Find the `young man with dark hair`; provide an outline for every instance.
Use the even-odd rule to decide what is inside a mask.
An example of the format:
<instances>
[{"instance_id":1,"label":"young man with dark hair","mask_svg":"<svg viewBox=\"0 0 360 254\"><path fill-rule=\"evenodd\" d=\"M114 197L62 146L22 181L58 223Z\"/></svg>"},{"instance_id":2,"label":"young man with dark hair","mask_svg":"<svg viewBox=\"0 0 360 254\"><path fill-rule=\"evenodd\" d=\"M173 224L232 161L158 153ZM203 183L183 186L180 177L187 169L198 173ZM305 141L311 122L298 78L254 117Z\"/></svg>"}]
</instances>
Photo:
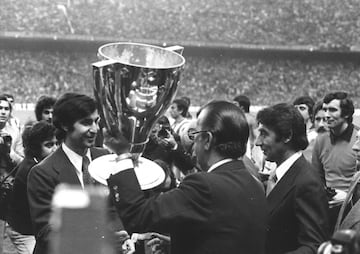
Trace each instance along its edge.
<instances>
[{"instance_id":1,"label":"young man with dark hair","mask_svg":"<svg viewBox=\"0 0 360 254\"><path fill-rule=\"evenodd\" d=\"M4 95L0 95L0 143L4 143L2 138L11 136L11 142L10 157L16 164L20 163L24 156L23 148L20 130L18 125L13 124L10 120L13 109L13 105L9 102L7 97Z\"/></svg>"},{"instance_id":2,"label":"young man with dark hair","mask_svg":"<svg viewBox=\"0 0 360 254\"><path fill-rule=\"evenodd\" d=\"M352 100L348 97L347 93L341 92L334 92L326 95L323 100L323 108L325 115L326 123L330 131L319 136L316 140L313 151L312 160L313 165L320 175L324 185L328 187L345 191L349 188L350 182L356 171L356 157L355 152L351 149L356 139L356 133L359 128L354 126L352 122L354 110L354 106Z\"/></svg>"},{"instance_id":3,"label":"young man with dark hair","mask_svg":"<svg viewBox=\"0 0 360 254\"><path fill-rule=\"evenodd\" d=\"M328 127L326 122L325 113L323 109L323 103L324 102L320 101L316 103L313 110L313 118L314 130L315 130L317 134L325 133L325 132L329 131Z\"/></svg>"},{"instance_id":4,"label":"young man with dark hair","mask_svg":"<svg viewBox=\"0 0 360 254\"><path fill-rule=\"evenodd\" d=\"M313 127L307 134L308 139L309 141L309 145L303 152L304 155L307 160L311 163L312 163L312 158L313 150L317 136L326 132L329 130L327 125L326 122L325 113L323 109L322 110L323 102L319 101L314 105L313 109L313 113L312 118Z\"/></svg>"},{"instance_id":5,"label":"young man with dark hair","mask_svg":"<svg viewBox=\"0 0 360 254\"><path fill-rule=\"evenodd\" d=\"M250 100L247 96L243 95L239 95L237 96L233 99L234 103L242 109L245 113L249 113L250 111Z\"/></svg>"},{"instance_id":6,"label":"young man with dark hair","mask_svg":"<svg viewBox=\"0 0 360 254\"><path fill-rule=\"evenodd\" d=\"M186 127L190 122L190 120L186 118L188 111L188 103L186 100L182 99L175 99L172 104L170 108L170 115L174 120L173 124L171 126L175 134L179 136L179 137L182 136L183 132Z\"/></svg>"},{"instance_id":7,"label":"young man with dark hair","mask_svg":"<svg viewBox=\"0 0 360 254\"><path fill-rule=\"evenodd\" d=\"M54 106L54 116L53 123L57 130L57 138L61 142L61 146L51 155L31 169L28 179L28 195L31 217L34 228L36 239L35 254L44 253L49 253L48 245L49 241L49 234L52 230L52 226L49 222L51 211L51 201L56 187L61 183L76 185L83 187L94 184L94 180L90 176L87 166L92 160L100 156L108 153L105 149L93 147L95 142L96 135L99 128L98 124L100 119L95 100L85 95L73 93L66 93L58 99ZM112 225L116 228L122 229L122 225L119 219Z\"/></svg>"},{"instance_id":8,"label":"young man with dark hair","mask_svg":"<svg viewBox=\"0 0 360 254\"><path fill-rule=\"evenodd\" d=\"M276 163L276 168L270 174L266 189L267 198L270 215L268 225L267 236L266 253L316 253L317 249L321 243L327 240L329 236L328 219L328 205L325 190L317 174L310 164L304 157L301 151L307 147L308 143L305 124L303 118L298 111L293 105L282 103L261 110L257 115L257 119L259 123L259 135L256 141L256 145L261 147L267 160Z\"/></svg>"},{"instance_id":9,"label":"young man with dark hair","mask_svg":"<svg viewBox=\"0 0 360 254\"><path fill-rule=\"evenodd\" d=\"M9 211L7 220L10 226L8 232L9 237L17 250L18 254L28 254L32 253L35 245L35 239L30 216L29 204L27 197L27 178L31 168L53 152L54 152L57 147L57 141L55 137L55 127L44 120L24 129L22 136L25 154L25 157L22 162L18 165L15 177L12 195L9 207Z\"/></svg>"},{"instance_id":10,"label":"young man with dark hair","mask_svg":"<svg viewBox=\"0 0 360 254\"><path fill-rule=\"evenodd\" d=\"M185 253L189 254L212 253L248 253L257 254L264 253L265 235L265 227L267 215L266 201L263 190L238 158L245 154L249 128L245 116L239 108L230 102L216 101L208 104L203 107L197 117L196 129L191 134L194 138L194 149L198 163L204 172L191 174L185 177L178 188L151 198L146 198L140 188L131 159L124 159L123 163L129 167L113 172L108 181L109 188L114 199L117 210L127 229L134 232L157 232L171 235L171 254Z\"/></svg>"},{"instance_id":11,"label":"young man with dark hair","mask_svg":"<svg viewBox=\"0 0 360 254\"><path fill-rule=\"evenodd\" d=\"M35 112L36 120L39 121L44 120L50 122L48 123L52 123L53 113L53 107L56 101L56 99L52 97L48 96L41 96L38 100L35 106Z\"/></svg>"}]
</instances>

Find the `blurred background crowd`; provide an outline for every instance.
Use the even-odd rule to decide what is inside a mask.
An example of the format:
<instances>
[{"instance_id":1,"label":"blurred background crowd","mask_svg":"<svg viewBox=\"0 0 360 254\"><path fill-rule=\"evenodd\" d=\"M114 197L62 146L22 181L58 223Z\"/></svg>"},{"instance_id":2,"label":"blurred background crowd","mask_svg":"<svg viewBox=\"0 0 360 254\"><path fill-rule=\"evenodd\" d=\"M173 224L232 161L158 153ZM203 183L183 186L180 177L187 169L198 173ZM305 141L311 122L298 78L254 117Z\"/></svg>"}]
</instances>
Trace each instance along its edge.
<instances>
[{"instance_id":1,"label":"blurred background crowd","mask_svg":"<svg viewBox=\"0 0 360 254\"><path fill-rule=\"evenodd\" d=\"M264 1L256 0L250 1L242 0L232 1L210 0L188 0L184 1L170 0L139 1L125 0L120 1L114 0L97 1L93 0L62 0L58 1L38 0L23 0L20 5L16 1L8 0L3 0L0 12L1 17L0 30L5 31L37 32L64 35L72 33L76 34L98 36L109 36L127 39L144 39L209 42L284 45L310 45L322 47L347 48L359 44L358 1L354 0L345 0L340 2L335 0L317 0L295 1L280 0Z\"/></svg>"},{"instance_id":2,"label":"blurred background crowd","mask_svg":"<svg viewBox=\"0 0 360 254\"><path fill-rule=\"evenodd\" d=\"M234 45L265 45L293 47L301 46L310 49L329 51L346 51L357 50L359 43L360 25L357 18L359 9L357 1L353 0L338 1L328 0L287 1L283 0L269 1L249 1L191 0L183 1L167 0L143 1L87 0L49 1L45 0L21 1L2 0L0 10L0 34L7 32L14 32L19 36L27 35L83 36L112 38L121 41L150 40L159 43L195 44ZM308 61L288 59L238 58L216 56L188 56L181 87L178 94L189 96L193 105L202 105L210 98L231 98L240 93L247 94L255 105L267 105L274 102L294 99L299 94L305 94L319 100L325 91L343 89L351 92L356 105L360 103L360 89L358 85L360 75L358 63L345 61ZM91 63L97 61L96 52L77 52L31 51L25 48L21 50L0 50L0 85L9 93L16 95L16 102L34 103L39 96L50 93L56 96L70 90L92 95L92 84Z\"/></svg>"}]
</instances>

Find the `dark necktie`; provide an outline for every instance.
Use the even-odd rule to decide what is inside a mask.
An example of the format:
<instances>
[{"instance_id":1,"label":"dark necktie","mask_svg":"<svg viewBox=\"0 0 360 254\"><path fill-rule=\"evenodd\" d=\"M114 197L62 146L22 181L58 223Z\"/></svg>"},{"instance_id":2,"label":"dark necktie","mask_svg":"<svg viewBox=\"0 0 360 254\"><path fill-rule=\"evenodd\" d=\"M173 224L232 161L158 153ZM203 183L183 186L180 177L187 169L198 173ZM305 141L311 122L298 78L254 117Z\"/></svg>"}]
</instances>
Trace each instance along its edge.
<instances>
[{"instance_id":1,"label":"dark necktie","mask_svg":"<svg viewBox=\"0 0 360 254\"><path fill-rule=\"evenodd\" d=\"M93 183L93 181L90 174L89 175L88 167L90 163L90 161L88 157L87 156L83 156L82 167L82 172L83 182L84 186L89 185Z\"/></svg>"},{"instance_id":2,"label":"dark necktie","mask_svg":"<svg viewBox=\"0 0 360 254\"><path fill-rule=\"evenodd\" d=\"M271 191L272 191L276 184L277 180L278 180L276 175L275 172L275 171L271 173L268 180L266 192L266 196L268 196Z\"/></svg>"}]
</instances>

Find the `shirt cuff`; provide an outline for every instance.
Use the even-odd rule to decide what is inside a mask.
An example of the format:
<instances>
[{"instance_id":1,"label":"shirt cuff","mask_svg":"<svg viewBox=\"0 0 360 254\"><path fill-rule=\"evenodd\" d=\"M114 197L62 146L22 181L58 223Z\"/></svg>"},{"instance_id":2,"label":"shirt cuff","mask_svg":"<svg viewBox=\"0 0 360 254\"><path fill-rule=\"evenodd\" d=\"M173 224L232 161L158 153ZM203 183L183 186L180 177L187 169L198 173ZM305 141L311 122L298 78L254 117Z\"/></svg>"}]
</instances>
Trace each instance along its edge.
<instances>
[{"instance_id":1,"label":"shirt cuff","mask_svg":"<svg viewBox=\"0 0 360 254\"><path fill-rule=\"evenodd\" d=\"M112 174L114 175L120 172L125 170L134 168L134 164L132 160L133 159L127 158L129 159L124 159L118 162L116 163L118 163L117 167L112 170Z\"/></svg>"}]
</instances>

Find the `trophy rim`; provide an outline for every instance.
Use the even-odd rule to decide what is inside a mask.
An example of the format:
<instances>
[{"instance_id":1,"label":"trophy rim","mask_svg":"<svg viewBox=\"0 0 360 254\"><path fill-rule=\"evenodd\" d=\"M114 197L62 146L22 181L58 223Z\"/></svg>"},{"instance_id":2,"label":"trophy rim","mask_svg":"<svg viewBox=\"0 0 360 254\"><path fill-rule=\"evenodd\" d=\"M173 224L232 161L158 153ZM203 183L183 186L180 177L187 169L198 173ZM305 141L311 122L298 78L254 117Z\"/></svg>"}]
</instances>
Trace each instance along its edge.
<instances>
[{"instance_id":1,"label":"trophy rim","mask_svg":"<svg viewBox=\"0 0 360 254\"><path fill-rule=\"evenodd\" d=\"M113 43L108 43L103 45L98 48L98 54L106 59L115 61L116 62L130 66L153 69L169 69L178 68L184 66L186 60L185 59L182 55L176 52L163 47L158 46L144 43L128 42L111 42ZM140 65L126 62L126 63L121 61L121 60L111 57L107 56L101 51L106 47L112 46L113 45L132 45L148 47L154 48L167 51L171 54L177 55L181 60L181 63L173 65L170 65L166 67L156 67Z\"/></svg>"},{"instance_id":2,"label":"trophy rim","mask_svg":"<svg viewBox=\"0 0 360 254\"><path fill-rule=\"evenodd\" d=\"M134 170L141 188L143 190L149 190L161 185L166 179L166 175L164 171L160 165L153 161L140 156L138 159L138 166L134 166ZM104 185L107 186L107 179L113 174L114 170L118 172L128 169L128 165L123 163L125 160L116 161L118 154L108 154L95 158L89 165L89 173L95 180Z\"/></svg>"}]
</instances>

